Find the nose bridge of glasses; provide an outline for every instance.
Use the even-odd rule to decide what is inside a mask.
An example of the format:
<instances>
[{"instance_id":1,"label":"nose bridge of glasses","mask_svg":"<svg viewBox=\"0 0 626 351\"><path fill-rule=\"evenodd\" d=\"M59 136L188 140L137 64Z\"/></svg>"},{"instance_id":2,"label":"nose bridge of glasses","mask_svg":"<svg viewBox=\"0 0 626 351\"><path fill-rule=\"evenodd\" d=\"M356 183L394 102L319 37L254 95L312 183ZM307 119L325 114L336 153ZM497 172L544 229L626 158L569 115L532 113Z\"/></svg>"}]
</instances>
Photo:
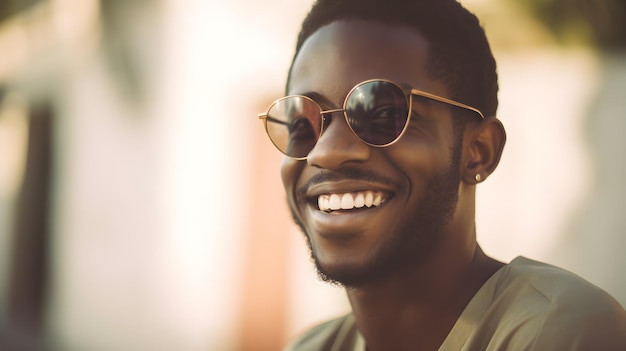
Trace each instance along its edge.
<instances>
[{"instance_id":1,"label":"nose bridge of glasses","mask_svg":"<svg viewBox=\"0 0 626 351\"><path fill-rule=\"evenodd\" d=\"M331 109L320 112L323 117L322 127L322 131L316 144L325 144L324 146L316 145L317 148L323 148L328 147L333 150L344 149L351 149L355 143L362 144L362 140L357 136L349 125L346 117L345 119L345 109ZM342 116L335 121L332 117L333 114L337 114L342 112Z\"/></svg>"},{"instance_id":2,"label":"nose bridge of glasses","mask_svg":"<svg viewBox=\"0 0 626 351\"><path fill-rule=\"evenodd\" d=\"M310 152L307 157L307 162L312 165L326 169L338 169L344 164L348 162L361 162L369 158L369 146L362 141L352 130L345 118L340 118L331 123L327 116L324 120L322 133ZM345 111L342 109L334 109L321 112L325 116Z\"/></svg>"},{"instance_id":3,"label":"nose bridge of glasses","mask_svg":"<svg viewBox=\"0 0 626 351\"><path fill-rule=\"evenodd\" d=\"M345 109L341 108L339 109L335 109L323 110L319 113L322 117L322 133L328 128L332 120L332 116L335 114L340 113L345 116Z\"/></svg>"},{"instance_id":4,"label":"nose bridge of glasses","mask_svg":"<svg viewBox=\"0 0 626 351\"><path fill-rule=\"evenodd\" d=\"M328 110L325 110L321 111L321 113L323 116L326 115L330 115L341 112L345 112L345 109L332 109Z\"/></svg>"},{"instance_id":5,"label":"nose bridge of glasses","mask_svg":"<svg viewBox=\"0 0 626 351\"><path fill-rule=\"evenodd\" d=\"M346 141L350 138L353 137L360 140L354 133L348 124L347 118L345 116L345 109L341 108L335 108L321 111L322 119L322 129L320 135L316 144L329 142L325 140L330 138L333 145L332 148L337 148L339 143ZM333 118L333 116L341 113L341 117L337 118ZM332 135L326 135L330 133ZM337 136L336 133L340 133Z\"/></svg>"}]
</instances>

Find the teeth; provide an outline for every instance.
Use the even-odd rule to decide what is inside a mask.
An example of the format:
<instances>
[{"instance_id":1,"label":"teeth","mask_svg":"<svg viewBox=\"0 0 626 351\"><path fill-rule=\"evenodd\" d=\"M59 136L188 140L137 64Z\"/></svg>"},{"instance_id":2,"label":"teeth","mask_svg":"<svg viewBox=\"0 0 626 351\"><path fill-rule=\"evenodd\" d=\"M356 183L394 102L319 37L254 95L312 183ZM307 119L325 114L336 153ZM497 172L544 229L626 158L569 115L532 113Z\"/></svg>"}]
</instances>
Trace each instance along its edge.
<instances>
[{"instance_id":1,"label":"teeth","mask_svg":"<svg viewBox=\"0 0 626 351\"><path fill-rule=\"evenodd\" d=\"M330 196L329 205L329 209L332 210L337 210L341 208L341 200L338 194L333 194L331 195Z\"/></svg>"},{"instance_id":2,"label":"teeth","mask_svg":"<svg viewBox=\"0 0 626 351\"><path fill-rule=\"evenodd\" d=\"M382 194L380 193L376 193L373 200L373 206L379 206L382 202Z\"/></svg>"},{"instance_id":3,"label":"teeth","mask_svg":"<svg viewBox=\"0 0 626 351\"><path fill-rule=\"evenodd\" d=\"M354 207L358 208L362 208L365 204L365 197L363 193L362 192L358 192L354 200Z\"/></svg>"},{"instance_id":4,"label":"teeth","mask_svg":"<svg viewBox=\"0 0 626 351\"><path fill-rule=\"evenodd\" d=\"M372 206L373 202L373 193L371 192L366 192L365 197L365 206L369 207L368 208Z\"/></svg>"},{"instance_id":5,"label":"teeth","mask_svg":"<svg viewBox=\"0 0 626 351\"><path fill-rule=\"evenodd\" d=\"M341 199L341 209L348 210L353 208L354 206L354 200L352 195L348 193L347 193L343 195Z\"/></svg>"},{"instance_id":6,"label":"teeth","mask_svg":"<svg viewBox=\"0 0 626 351\"><path fill-rule=\"evenodd\" d=\"M318 196L318 206L321 211L323 211L350 210L356 208L363 208L365 205L367 208L380 206L384 201L383 193L371 191L360 191L362 192L338 194L327 194Z\"/></svg>"}]
</instances>

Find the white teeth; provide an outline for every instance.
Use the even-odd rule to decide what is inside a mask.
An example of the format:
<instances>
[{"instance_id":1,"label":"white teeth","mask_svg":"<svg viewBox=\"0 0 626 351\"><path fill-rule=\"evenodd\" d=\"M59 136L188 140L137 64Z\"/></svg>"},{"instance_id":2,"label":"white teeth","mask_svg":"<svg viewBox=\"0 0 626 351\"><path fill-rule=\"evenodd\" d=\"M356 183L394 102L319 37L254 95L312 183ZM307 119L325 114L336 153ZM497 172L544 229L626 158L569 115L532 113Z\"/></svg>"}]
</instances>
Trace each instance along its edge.
<instances>
[{"instance_id":1,"label":"white teeth","mask_svg":"<svg viewBox=\"0 0 626 351\"><path fill-rule=\"evenodd\" d=\"M375 197L374 195L373 204L375 206L379 206L381 204L382 200L382 194L380 193L376 193Z\"/></svg>"},{"instance_id":2,"label":"white teeth","mask_svg":"<svg viewBox=\"0 0 626 351\"><path fill-rule=\"evenodd\" d=\"M373 206L376 207L384 202L383 193L371 191L360 191L362 192L338 194L327 194L318 196L318 206L321 211L323 211L350 210L356 208L362 208L365 206L369 208Z\"/></svg>"},{"instance_id":3,"label":"white teeth","mask_svg":"<svg viewBox=\"0 0 626 351\"><path fill-rule=\"evenodd\" d=\"M341 198L341 208L347 210L352 209L354 206L354 200L352 194L346 193Z\"/></svg>"},{"instance_id":4,"label":"white teeth","mask_svg":"<svg viewBox=\"0 0 626 351\"><path fill-rule=\"evenodd\" d=\"M362 208L365 204L365 198L363 193L362 192L358 192L354 200L354 207L358 208Z\"/></svg>"},{"instance_id":5,"label":"white teeth","mask_svg":"<svg viewBox=\"0 0 626 351\"><path fill-rule=\"evenodd\" d=\"M334 194L330 195L329 205L329 209L332 210L337 210L341 208L341 202L340 198L337 194Z\"/></svg>"},{"instance_id":6,"label":"white teeth","mask_svg":"<svg viewBox=\"0 0 626 351\"><path fill-rule=\"evenodd\" d=\"M368 208L372 206L373 202L373 193L368 191L365 195L365 206L369 207Z\"/></svg>"}]
</instances>

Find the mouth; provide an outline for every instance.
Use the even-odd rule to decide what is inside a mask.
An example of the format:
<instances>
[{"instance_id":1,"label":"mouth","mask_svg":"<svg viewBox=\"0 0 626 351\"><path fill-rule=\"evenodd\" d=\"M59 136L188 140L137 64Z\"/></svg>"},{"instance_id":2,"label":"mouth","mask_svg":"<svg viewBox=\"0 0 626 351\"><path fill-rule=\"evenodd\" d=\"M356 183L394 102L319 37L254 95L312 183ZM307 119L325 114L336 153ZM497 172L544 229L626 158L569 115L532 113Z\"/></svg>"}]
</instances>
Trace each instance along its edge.
<instances>
[{"instance_id":1,"label":"mouth","mask_svg":"<svg viewBox=\"0 0 626 351\"><path fill-rule=\"evenodd\" d=\"M341 193L335 193L321 194L317 196L317 206L320 211L328 213L339 211L347 211L366 210L372 208L378 207L385 203L390 197L390 195L380 191L367 190L365 191L361 191ZM314 197L311 201L315 202Z\"/></svg>"}]
</instances>

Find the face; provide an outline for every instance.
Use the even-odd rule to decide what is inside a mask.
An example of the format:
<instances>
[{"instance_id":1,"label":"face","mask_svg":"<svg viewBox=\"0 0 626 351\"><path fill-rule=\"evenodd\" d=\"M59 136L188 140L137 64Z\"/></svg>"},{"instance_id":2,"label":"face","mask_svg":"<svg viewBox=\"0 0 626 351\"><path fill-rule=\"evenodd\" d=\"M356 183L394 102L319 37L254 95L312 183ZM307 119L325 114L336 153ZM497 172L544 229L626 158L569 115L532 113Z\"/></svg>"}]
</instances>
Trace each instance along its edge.
<instances>
[{"instance_id":1,"label":"face","mask_svg":"<svg viewBox=\"0 0 626 351\"><path fill-rule=\"evenodd\" d=\"M381 148L366 145L352 133L341 113L335 113L306 160L283 159L281 173L293 217L306 235L315 264L324 279L352 286L370 283L424 263L438 251L453 222L460 180L459 163L461 144L455 136L450 107L440 104L414 100L410 122L404 135L394 144ZM444 97L450 97L444 84L431 78L428 72L428 44L418 32L408 28L363 21L340 21L323 27L309 37L302 47L293 64L288 93L309 96L325 110L341 108L346 96L353 86L368 79L387 79ZM325 201L341 203L341 210L321 210L319 203ZM358 208L354 204L364 201L366 205Z\"/></svg>"}]
</instances>

